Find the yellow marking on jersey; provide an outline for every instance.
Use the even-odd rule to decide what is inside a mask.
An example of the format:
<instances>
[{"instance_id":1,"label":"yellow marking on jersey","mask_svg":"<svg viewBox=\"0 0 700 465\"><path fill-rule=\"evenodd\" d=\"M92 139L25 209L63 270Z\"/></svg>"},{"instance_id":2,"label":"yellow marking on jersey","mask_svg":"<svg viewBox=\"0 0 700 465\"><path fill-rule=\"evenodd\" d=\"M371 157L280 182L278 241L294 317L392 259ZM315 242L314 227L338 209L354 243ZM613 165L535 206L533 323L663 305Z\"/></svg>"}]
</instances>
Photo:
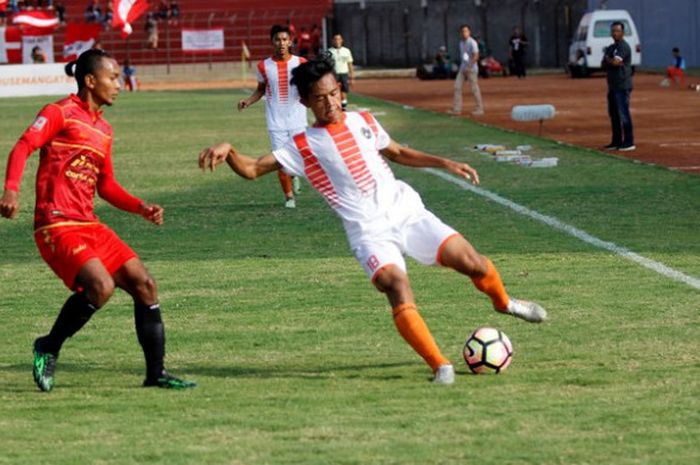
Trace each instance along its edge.
<instances>
[{"instance_id":1,"label":"yellow marking on jersey","mask_svg":"<svg viewBox=\"0 0 700 465\"><path fill-rule=\"evenodd\" d=\"M69 122L76 123L85 127L98 133L104 137L110 139L113 137L96 128L83 121L77 119L69 118L70 119L65 119L66 124L67 123Z\"/></svg>"},{"instance_id":2,"label":"yellow marking on jersey","mask_svg":"<svg viewBox=\"0 0 700 465\"><path fill-rule=\"evenodd\" d=\"M80 144L72 144L61 142L55 140L50 143L54 145L73 148L77 148L87 150L92 152L103 158L107 157L104 153L92 147Z\"/></svg>"},{"instance_id":3,"label":"yellow marking on jersey","mask_svg":"<svg viewBox=\"0 0 700 465\"><path fill-rule=\"evenodd\" d=\"M64 222L59 222L37 228L34 232L36 233L50 229L61 227L76 226L96 226L100 224L99 222L89 222L69 221Z\"/></svg>"}]
</instances>

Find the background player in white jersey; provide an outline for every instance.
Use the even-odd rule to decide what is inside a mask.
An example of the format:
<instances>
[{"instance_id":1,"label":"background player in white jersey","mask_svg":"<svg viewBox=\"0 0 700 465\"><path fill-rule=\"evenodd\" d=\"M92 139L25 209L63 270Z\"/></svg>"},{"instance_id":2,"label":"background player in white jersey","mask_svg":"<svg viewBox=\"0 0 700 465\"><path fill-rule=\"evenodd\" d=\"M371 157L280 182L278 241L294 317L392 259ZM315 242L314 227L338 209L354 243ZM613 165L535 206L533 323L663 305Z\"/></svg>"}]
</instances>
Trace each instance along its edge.
<instances>
[{"instance_id":1,"label":"background player in white jersey","mask_svg":"<svg viewBox=\"0 0 700 465\"><path fill-rule=\"evenodd\" d=\"M347 96L351 85L354 85L354 74L352 53L348 48L343 46L344 41L341 34L334 34L332 41L332 46L328 50L332 56L335 64L335 69L336 76L341 86L341 92L342 98L341 102L343 111L347 109Z\"/></svg>"},{"instance_id":2,"label":"background player in white jersey","mask_svg":"<svg viewBox=\"0 0 700 465\"><path fill-rule=\"evenodd\" d=\"M273 47L273 55L257 63L257 74L258 86L251 96L238 102L238 110L241 111L266 96L266 119L270 139L273 150L279 149L295 134L303 131L307 125L306 108L300 103L297 88L290 83L292 76L292 70L307 60L291 54L292 40L290 31L287 26L274 25L270 31L270 35ZM299 191L299 180L291 177L280 170L278 174L281 186L285 196L285 207L290 208L295 208L294 191Z\"/></svg>"},{"instance_id":3,"label":"background player in white jersey","mask_svg":"<svg viewBox=\"0 0 700 465\"><path fill-rule=\"evenodd\" d=\"M432 368L435 382L450 385L454 380L454 370L448 359L443 356L417 309L406 270L403 253L426 265L440 265L451 268L470 277L476 287L490 297L496 310L532 322L540 322L546 320L546 312L538 304L509 298L498 272L488 258L479 254L466 239L425 208L420 197L410 186L395 178L384 158L412 167L437 167L445 169L478 184L478 173L468 165L402 146L392 140L375 119L369 113L341 112L340 90L334 74L332 59L320 58L299 66L295 71L293 82L297 85L303 103L313 111L317 121L314 126L297 135L282 148L256 159L241 155L226 142L203 150L199 156L200 169L212 169L225 161L240 176L250 180L280 169L299 176L305 176L341 218L353 253L379 291L386 294L393 310L394 321L401 335Z\"/></svg>"}]
</instances>

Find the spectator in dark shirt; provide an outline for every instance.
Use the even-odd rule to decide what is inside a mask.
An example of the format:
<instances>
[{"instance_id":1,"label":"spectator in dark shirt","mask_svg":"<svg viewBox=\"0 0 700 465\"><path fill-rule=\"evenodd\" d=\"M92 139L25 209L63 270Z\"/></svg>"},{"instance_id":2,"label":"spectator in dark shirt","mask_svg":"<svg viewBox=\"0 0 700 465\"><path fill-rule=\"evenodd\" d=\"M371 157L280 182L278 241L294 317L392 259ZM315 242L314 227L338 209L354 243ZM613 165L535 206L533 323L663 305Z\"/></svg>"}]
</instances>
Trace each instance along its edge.
<instances>
[{"instance_id":1,"label":"spectator in dark shirt","mask_svg":"<svg viewBox=\"0 0 700 465\"><path fill-rule=\"evenodd\" d=\"M630 95L633 87L632 82L631 49L629 45L624 39L624 26L622 22L617 21L611 24L611 35L614 42L606 48L602 62L602 67L606 70L607 76L608 92L607 97L609 114L612 130L612 141L604 148L610 150L631 151L636 149L634 142L632 121L629 109Z\"/></svg>"},{"instance_id":2,"label":"spectator in dark shirt","mask_svg":"<svg viewBox=\"0 0 700 465\"><path fill-rule=\"evenodd\" d=\"M529 44L527 39L518 27L514 27L512 35L509 40L509 57L512 61L514 74L519 78L525 78L526 74L525 62L526 48Z\"/></svg>"},{"instance_id":3,"label":"spectator in dark shirt","mask_svg":"<svg viewBox=\"0 0 700 465\"><path fill-rule=\"evenodd\" d=\"M169 4L169 24L173 25L177 25L180 14L180 8L178 2L172 0Z\"/></svg>"},{"instance_id":4,"label":"spectator in dark shirt","mask_svg":"<svg viewBox=\"0 0 700 465\"><path fill-rule=\"evenodd\" d=\"M311 35L309 31L308 31L306 27L302 27L299 36L299 43L298 41L299 49L299 55L303 57L308 58L312 46Z\"/></svg>"}]
</instances>

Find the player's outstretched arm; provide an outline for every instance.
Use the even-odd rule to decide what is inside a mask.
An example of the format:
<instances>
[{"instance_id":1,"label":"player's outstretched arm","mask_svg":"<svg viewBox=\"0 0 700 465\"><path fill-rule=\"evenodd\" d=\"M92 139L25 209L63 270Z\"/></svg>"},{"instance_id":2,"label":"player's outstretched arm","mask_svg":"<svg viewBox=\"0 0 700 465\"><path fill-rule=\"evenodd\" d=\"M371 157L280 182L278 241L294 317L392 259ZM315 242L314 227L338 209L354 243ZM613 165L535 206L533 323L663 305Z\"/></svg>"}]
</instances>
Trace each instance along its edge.
<instances>
[{"instance_id":1,"label":"player's outstretched arm","mask_svg":"<svg viewBox=\"0 0 700 465\"><path fill-rule=\"evenodd\" d=\"M258 86L251 96L238 102L237 107L239 111L242 111L261 99L264 95L266 90L266 84L259 82Z\"/></svg>"},{"instance_id":2,"label":"player's outstretched arm","mask_svg":"<svg viewBox=\"0 0 700 465\"><path fill-rule=\"evenodd\" d=\"M477 171L469 165L465 163L456 162L447 158L431 155L424 152L401 145L391 139L390 144L381 151L382 155L391 160L397 163L413 167L431 167L442 168L468 180L475 184L479 184L479 177Z\"/></svg>"},{"instance_id":3,"label":"player's outstretched arm","mask_svg":"<svg viewBox=\"0 0 700 465\"><path fill-rule=\"evenodd\" d=\"M203 149L199 155L199 167L204 171L209 170L214 171L217 166L225 162L240 176L246 179L252 180L271 172L279 170L281 166L272 154L268 154L258 158L254 158L243 155L238 152L228 143L222 143Z\"/></svg>"}]
</instances>

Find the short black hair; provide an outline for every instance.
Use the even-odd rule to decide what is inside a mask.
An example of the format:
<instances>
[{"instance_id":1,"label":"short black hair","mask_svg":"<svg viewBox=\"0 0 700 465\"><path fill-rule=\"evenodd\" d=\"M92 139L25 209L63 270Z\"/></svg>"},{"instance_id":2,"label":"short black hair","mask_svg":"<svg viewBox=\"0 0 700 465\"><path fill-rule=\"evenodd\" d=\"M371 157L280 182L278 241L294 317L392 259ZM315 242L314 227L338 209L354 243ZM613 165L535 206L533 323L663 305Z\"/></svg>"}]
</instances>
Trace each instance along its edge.
<instances>
[{"instance_id":1,"label":"short black hair","mask_svg":"<svg viewBox=\"0 0 700 465\"><path fill-rule=\"evenodd\" d=\"M460 31L466 27L467 28L471 31L471 28L469 24L468 24L465 23L460 25L459 30Z\"/></svg>"},{"instance_id":2,"label":"short black hair","mask_svg":"<svg viewBox=\"0 0 700 465\"><path fill-rule=\"evenodd\" d=\"M625 27L623 22L619 21L615 21L610 25L611 29L616 26L620 26L623 32L625 31Z\"/></svg>"},{"instance_id":3,"label":"short black hair","mask_svg":"<svg viewBox=\"0 0 700 465\"><path fill-rule=\"evenodd\" d=\"M296 67L292 72L292 76L291 84L297 87L300 97L306 99L310 95L311 89L315 83L328 74L332 74L335 79L337 78L334 68L335 64L334 60L331 54L326 52Z\"/></svg>"},{"instance_id":4,"label":"short black hair","mask_svg":"<svg viewBox=\"0 0 700 465\"><path fill-rule=\"evenodd\" d=\"M82 53L77 59L70 62L65 65L65 71L68 76L75 77L78 84L78 90L82 89L85 85L85 77L89 74L95 74L97 70L102 67L102 60L108 58L113 58L108 53L101 49L92 48Z\"/></svg>"},{"instance_id":5,"label":"short black hair","mask_svg":"<svg viewBox=\"0 0 700 465\"><path fill-rule=\"evenodd\" d=\"M276 34L280 33L281 32L286 32L291 37L290 27L276 24L271 27L270 32L270 39L273 40Z\"/></svg>"},{"instance_id":6,"label":"short black hair","mask_svg":"<svg viewBox=\"0 0 700 465\"><path fill-rule=\"evenodd\" d=\"M674 47L672 50L672 52L676 53L680 53L680 49L678 47Z\"/></svg>"}]
</instances>

